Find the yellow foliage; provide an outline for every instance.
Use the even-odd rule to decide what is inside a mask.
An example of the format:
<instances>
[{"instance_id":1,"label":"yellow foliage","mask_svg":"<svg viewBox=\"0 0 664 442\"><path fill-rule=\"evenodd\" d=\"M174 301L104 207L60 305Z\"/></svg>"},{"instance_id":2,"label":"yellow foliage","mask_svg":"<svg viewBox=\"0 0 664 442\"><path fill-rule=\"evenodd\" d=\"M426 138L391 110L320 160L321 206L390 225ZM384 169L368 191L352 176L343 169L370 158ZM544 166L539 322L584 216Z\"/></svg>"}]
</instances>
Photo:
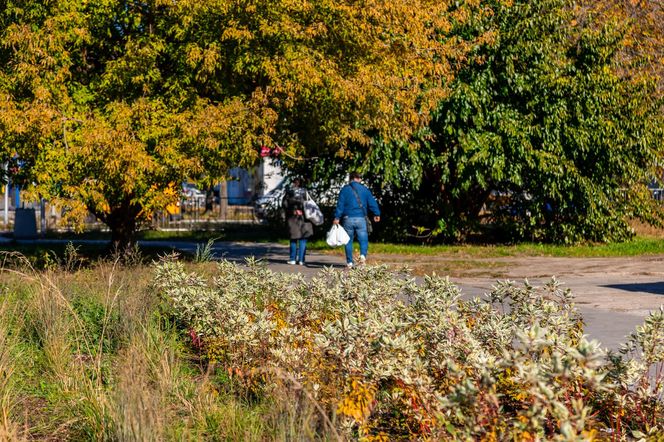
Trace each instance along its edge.
<instances>
[{"instance_id":1,"label":"yellow foliage","mask_svg":"<svg viewBox=\"0 0 664 442\"><path fill-rule=\"evenodd\" d=\"M585 441L593 442L594 441L599 440L598 431L595 429L592 429L588 430L583 430L581 434L581 435Z\"/></svg>"},{"instance_id":2,"label":"yellow foliage","mask_svg":"<svg viewBox=\"0 0 664 442\"><path fill-rule=\"evenodd\" d=\"M376 390L375 385L361 383L359 379L351 379L346 389L344 396L339 403L337 409L338 413L352 418L356 421L360 423L364 422L369 417Z\"/></svg>"},{"instance_id":3,"label":"yellow foliage","mask_svg":"<svg viewBox=\"0 0 664 442\"><path fill-rule=\"evenodd\" d=\"M380 433L373 435L369 435L363 436L359 438L360 442L390 442L390 436L384 433Z\"/></svg>"},{"instance_id":4,"label":"yellow foliage","mask_svg":"<svg viewBox=\"0 0 664 442\"><path fill-rule=\"evenodd\" d=\"M498 440L498 435L494 432L490 432L484 434L481 439L481 442L497 442Z\"/></svg>"},{"instance_id":5,"label":"yellow foliage","mask_svg":"<svg viewBox=\"0 0 664 442\"><path fill-rule=\"evenodd\" d=\"M508 368L497 376L496 391L512 402L519 404L526 400L528 398L527 389L522 385L514 381L512 369Z\"/></svg>"},{"instance_id":6,"label":"yellow foliage","mask_svg":"<svg viewBox=\"0 0 664 442\"><path fill-rule=\"evenodd\" d=\"M626 77L641 78L645 75L655 79L658 85L658 92L664 95L664 59L662 55L664 51L664 9L659 0L586 0L575 10L582 19L588 14L593 14L600 26L626 26L627 37L625 39L625 47L621 55L621 63Z\"/></svg>"},{"instance_id":7,"label":"yellow foliage","mask_svg":"<svg viewBox=\"0 0 664 442\"><path fill-rule=\"evenodd\" d=\"M527 431L523 431L520 435L520 436L519 440L523 442L531 442L536 440L536 435L534 435L530 433Z\"/></svg>"}]
</instances>

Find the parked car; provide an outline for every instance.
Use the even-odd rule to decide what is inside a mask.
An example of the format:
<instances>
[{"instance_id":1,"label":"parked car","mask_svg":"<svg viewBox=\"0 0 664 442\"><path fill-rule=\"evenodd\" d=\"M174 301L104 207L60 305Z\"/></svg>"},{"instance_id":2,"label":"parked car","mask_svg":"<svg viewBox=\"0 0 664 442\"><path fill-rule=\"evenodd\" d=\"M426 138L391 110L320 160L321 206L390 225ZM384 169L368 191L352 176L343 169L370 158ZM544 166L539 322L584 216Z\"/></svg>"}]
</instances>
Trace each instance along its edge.
<instances>
[{"instance_id":1,"label":"parked car","mask_svg":"<svg viewBox=\"0 0 664 442\"><path fill-rule=\"evenodd\" d=\"M185 200L185 204L191 206L204 207L206 200L206 193L198 189L194 183L186 182L182 184L182 193Z\"/></svg>"},{"instance_id":2,"label":"parked car","mask_svg":"<svg viewBox=\"0 0 664 442\"><path fill-rule=\"evenodd\" d=\"M265 220L282 216L281 211L281 206L286 188L290 185L291 177L286 177L273 189L267 193L256 198L254 202L254 208L255 216L260 220ZM331 184L326 185L321 188L308 188L309 193L319 206L332 207L336 204L339 192L345 183L341 182L336 182Z\"/></svg>"},{"instance_id":3,"label":"parked car","mask_svg":"<svg viewBox=\"0 0 664 442\"><path fill-rule=\"evenodd\" d=\"M276 187L265 194L256 198L254 201L254 212L256 217L260 220L266 220L275 217L280 216L281 205L285 190L290 183L289 178L283 178Z\"/></svg>"}]
</instances>

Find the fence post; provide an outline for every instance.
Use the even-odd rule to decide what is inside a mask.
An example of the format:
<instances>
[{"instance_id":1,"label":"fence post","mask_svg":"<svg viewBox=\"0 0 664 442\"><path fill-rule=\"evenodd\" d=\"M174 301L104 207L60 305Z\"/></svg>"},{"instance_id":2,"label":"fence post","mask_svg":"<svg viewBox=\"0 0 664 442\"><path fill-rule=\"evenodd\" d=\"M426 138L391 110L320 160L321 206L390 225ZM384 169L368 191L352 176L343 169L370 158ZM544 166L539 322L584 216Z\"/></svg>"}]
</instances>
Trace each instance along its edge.
<instances>
[{"instance_id":1,"label":"fence post","mask_svg":"<svg viewBox=\"0 0 664 442\"><path fill-rule=\"evenodd\" d=\"M45 204L45 200L42 196L40 199L40 238L44 238L46 231L46 223Z\"/></svg>"},{"instance_id":2,"label":"fence post","mask_svg":"<svg viewBox=\"0 0 664 442\"><path fill-rule=\"evenodd\" d=\"M220 193L219 191L220 199L220 216L221 220L227 220L228 204L227 187L227 183L225 180L220 182Z\"/></svg>"},{"instance_id":3,"label":"fence post","mask_svg":"<svg viewBox=\"0 0 664 442\"><path fill-rule=\"evenodd\" d=\"M4 221L5 229L8 229L9 223L9 189L10 183L9 179L7 179L7 183L5 184L4 203Z\"/></svg>"}]
</instances>

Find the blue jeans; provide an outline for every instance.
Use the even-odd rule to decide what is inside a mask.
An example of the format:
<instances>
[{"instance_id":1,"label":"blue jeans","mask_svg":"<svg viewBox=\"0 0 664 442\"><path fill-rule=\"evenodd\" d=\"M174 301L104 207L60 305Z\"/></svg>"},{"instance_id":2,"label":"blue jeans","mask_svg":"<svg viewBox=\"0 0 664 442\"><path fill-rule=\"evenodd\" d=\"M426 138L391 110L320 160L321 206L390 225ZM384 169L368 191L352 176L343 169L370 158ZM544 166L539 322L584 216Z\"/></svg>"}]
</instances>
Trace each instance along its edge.
<instances>
[{"instance_id":1,"label":"blue jeans","mask_svg":"<svg viewBox=\"0 0 664 442\"><path fill-rule=\"evenodd\" d=\"M303 237L302 239L296 240L290 239L290 261L296 261L304 264L305 259L307 239Z\"/></svg>"},{"instance_id":2,"label":"blue jeans","mask_svg":"<svg viewBox=\"0 0 664 442\"><path fill-rule=\"evenodd\" d=\"M346 263L353 263L353 242L356 234L360 247L360 254L366 257L368 252L368 234L366 225L366 221L364 217L349 217L343 219L342 224L349 236L351 240L345 245Z\"/></svg>"}]
</instances>

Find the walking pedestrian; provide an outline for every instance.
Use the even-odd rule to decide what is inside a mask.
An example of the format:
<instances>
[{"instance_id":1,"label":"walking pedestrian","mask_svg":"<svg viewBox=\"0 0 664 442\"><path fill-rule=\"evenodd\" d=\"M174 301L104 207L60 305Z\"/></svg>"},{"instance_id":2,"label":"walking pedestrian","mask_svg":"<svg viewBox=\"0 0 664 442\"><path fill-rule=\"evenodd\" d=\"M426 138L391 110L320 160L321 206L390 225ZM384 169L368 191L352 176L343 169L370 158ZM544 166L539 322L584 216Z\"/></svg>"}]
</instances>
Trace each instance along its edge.
<instances>
[{"instance_id":1,"label":"walking pedestrian","mask_svg":"<svg viewBox=\"0 0 664 442\"><path fill-rule=\"evenodd\" d=\"M304 203L306 200L307 192L303 185L303 180L300 178L295 178L290 186L286 189L282 204L286 213L287 223L290 241L290 255L287 263L291 265L304 265L306 253L307 239L313 235L313 224L305 219L304 214Z\"/></svg>"},{"instance_id":2,"label":"walking pedestrian","mask_svg":"<svg viewBox=\"0 0 664 442\"><path fill-rule=\"evenodd\" d=\"M380 209L375 199L370 190L361 183L361 175L357 172L351 172L349 176L349 183L342 188L340 192L335 212L333 223L342 225L350 237L350 241L345 245L346 264L348 268L353 268L353 241L356 236L360 247L360 253L359 260L361 264L365 263L367 258L369 241L368 236L370 232L371 225L368 213L370 211L373 216L373 222L380 222Z\"/></svg>"}]
</instances>

